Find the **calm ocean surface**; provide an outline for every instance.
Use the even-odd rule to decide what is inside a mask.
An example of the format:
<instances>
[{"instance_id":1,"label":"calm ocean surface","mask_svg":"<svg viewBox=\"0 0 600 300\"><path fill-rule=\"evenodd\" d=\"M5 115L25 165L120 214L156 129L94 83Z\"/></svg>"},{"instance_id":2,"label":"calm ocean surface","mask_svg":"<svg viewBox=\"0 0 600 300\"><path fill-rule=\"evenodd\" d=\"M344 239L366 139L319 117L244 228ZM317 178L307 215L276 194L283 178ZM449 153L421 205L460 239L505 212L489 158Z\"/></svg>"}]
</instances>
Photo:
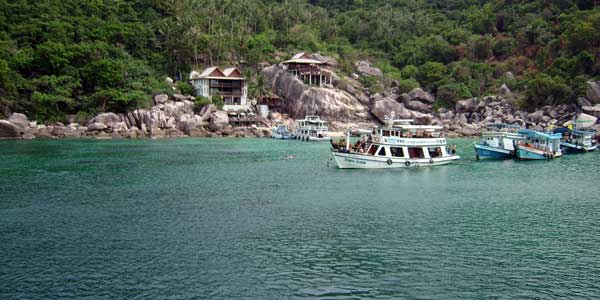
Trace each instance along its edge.
<instances>
[{"instance_id":1,"label":"calm ocean surface","mask_svg":"<svg viewBox=\"0 0 600 300\"><path fill-rule=\"evenodd\" d=\"M474 161L471 140L453 140L464 159L452 165L426 169L370 170L340 170L328 165L328 144L262 139L173 139L165 140L108 140L0 141L0 299L450 299L591 299L600 297L600 153L568 156L549 162ZM284 159L290 153L297 158Z\"/></svg>"}]
</instances>

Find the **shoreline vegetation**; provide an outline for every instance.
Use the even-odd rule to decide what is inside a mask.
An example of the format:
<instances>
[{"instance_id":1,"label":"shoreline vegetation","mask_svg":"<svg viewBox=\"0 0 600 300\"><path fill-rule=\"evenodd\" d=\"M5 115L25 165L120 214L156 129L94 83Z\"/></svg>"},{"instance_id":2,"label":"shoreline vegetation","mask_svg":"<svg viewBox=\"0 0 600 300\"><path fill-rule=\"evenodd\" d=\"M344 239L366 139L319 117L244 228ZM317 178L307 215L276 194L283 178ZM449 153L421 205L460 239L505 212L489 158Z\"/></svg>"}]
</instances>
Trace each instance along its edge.
<instances>
[{"instance_id":1,"label":"shoreline vegetation","mask_svg":"<svg viewBox=\"0 0 600 300\"><path fill-rule=\"evenodd\" d=\"M237 2L208 0L83 2L73 1L0 1L0 138L117 138L205 136L269 136L271 127L281 123L293 127L293 120L316 114L329 123L331 131L342 131L348 128L378 125L391 115L424 124L440 125L451 136L477 136L488 123L507 123L538 130L567 125L576 116L584 119L588 128L600 129L596 118L600 116L600 32L600 8L591 1L568 0L502 1L291 1L258 0ZM238 114L223 110L224 98L213 95L201 97L191 75L218 66L237 68L251 108ZM310 75L289 72L286 63L299 54L305 54L302 58L326 66L327 76L319 72L316 83ZM267 115L259 113L259 104L276 102Z\"/></svg>"}]
</instances>

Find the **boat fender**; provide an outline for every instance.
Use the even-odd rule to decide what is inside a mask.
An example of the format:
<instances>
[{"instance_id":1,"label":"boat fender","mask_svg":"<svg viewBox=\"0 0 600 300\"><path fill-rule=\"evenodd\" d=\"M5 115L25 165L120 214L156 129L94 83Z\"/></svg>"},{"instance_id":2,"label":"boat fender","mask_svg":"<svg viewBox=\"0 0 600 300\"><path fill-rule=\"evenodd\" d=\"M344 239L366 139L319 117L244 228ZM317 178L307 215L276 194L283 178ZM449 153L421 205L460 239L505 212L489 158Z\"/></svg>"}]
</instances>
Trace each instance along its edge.
<instances>
[{"instance_id":1,"label":"boat fender","mask_svg":"<svg viewBox=\"0 0 600 300\"><path fill-rule=\"evenodd\" d=\"M546 158L548 158L548 154L546 153L545 153L542 155Z\"/></svg>"},{"instance_id":2,"label":"boat fender","mask_svg":"<svg viewBox=\"0 0 600 300\"><path fill-rule=\"evenodd\" d=\"M387 162L388 165L392 165L393 161L390 159L388 159Z\"/></svg>"},{"instance_id":3,"label":"boat fender","mask_svg":"<svg viewBox=\"0 0 600 300\"><path fill-rule=\"evenodd\" d=\"M406 161L405 164L406 167L410 167L410 163L411 165L410 161Z\"/></svg>"},{"instance_id":4,"label":"boat fender","mask_svg":"<svg viewBox=\"0 0 600 300\"><path fill-rule=\"evenodd\" d=\"M433 164L434 162L433 158L432 160L431 158L429 161L430 164Z\"/></svg>"}]
</instances>

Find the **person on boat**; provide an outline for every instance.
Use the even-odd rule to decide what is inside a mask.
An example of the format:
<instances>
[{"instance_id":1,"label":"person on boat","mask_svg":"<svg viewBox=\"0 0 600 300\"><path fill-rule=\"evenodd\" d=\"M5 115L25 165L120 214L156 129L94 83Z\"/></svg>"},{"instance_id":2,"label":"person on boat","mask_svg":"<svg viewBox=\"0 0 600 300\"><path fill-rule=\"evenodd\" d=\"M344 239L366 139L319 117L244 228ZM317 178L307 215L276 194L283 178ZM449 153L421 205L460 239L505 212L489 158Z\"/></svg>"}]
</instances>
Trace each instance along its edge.
<instances>
[{"instance_id":1,"label":"person on boat","mask_svg":"<svg viewBox=\"0 0 600 300\"><path fill-rule=\"evenodd\" d=\"M453 155L456 154L456 146L454 143L450 148L451 152Z\"/></svg>"}]
</instances>

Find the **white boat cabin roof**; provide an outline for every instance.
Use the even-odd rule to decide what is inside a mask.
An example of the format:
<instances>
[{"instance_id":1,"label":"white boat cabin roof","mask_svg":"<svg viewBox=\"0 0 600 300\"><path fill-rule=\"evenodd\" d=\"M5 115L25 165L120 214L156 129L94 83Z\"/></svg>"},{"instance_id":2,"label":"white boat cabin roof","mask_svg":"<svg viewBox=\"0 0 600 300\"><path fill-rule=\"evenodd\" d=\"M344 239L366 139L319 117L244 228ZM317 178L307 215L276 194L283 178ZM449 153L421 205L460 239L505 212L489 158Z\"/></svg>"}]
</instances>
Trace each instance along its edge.
<instances>
[{"instance_id":1,"label":"white boat cabin roof","mask_svg":"<svg viewBox=\"0 0 600 300\"><path fill-rule=\"evenodd\" d=\"M413 130L434 131L438 131L443 129L443 127L442 126L426 125L394 125L394 128L398 128L404 130Z\"/></svg>"},{"instance_id":2,"label":"white boat cabin roof","mask_svg":"<svg viewBox=\"0 0 600 300\"><path fill-rule=\"evenodd\" d=\"M311 115L309 115L304 118L305 119L296 120L296 122L300 122L315 123L319 123L324 124L328 122L321 120L319 116Z\"/></svg>"}]
</instances>

